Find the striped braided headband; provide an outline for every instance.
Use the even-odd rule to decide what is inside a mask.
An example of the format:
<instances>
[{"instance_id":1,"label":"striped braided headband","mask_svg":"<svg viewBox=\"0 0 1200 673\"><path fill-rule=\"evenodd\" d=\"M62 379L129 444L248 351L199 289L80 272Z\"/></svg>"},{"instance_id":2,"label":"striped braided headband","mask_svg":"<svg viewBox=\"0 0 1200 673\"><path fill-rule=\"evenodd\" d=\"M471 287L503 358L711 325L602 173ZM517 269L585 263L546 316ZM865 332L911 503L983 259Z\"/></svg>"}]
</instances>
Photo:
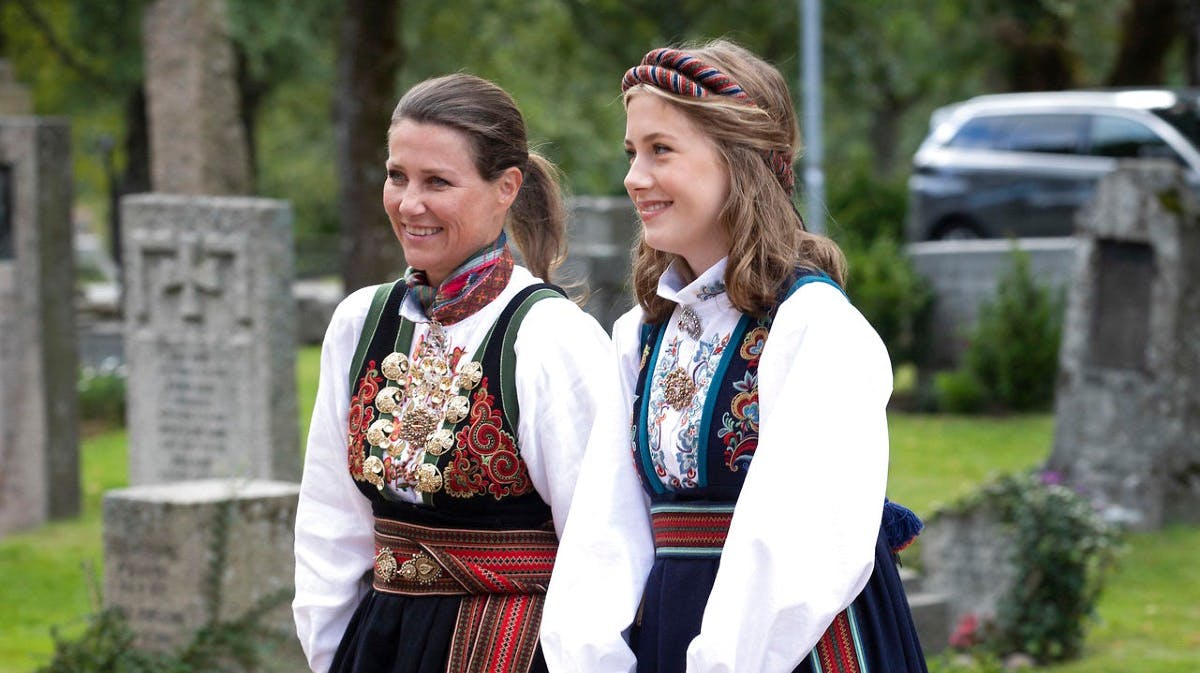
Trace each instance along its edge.
<instances>
[{"instance_id":1,"label":"striped braided headband","mask_svg":"<svg viewBox=\"0 0 1200 673\"><path fill-rule=\"evenodd\" d=\"M660 48L651 51L644 57L639 65L629 69L624 75L621 85L622 93L639 84L645 84L679 95L700 98L716 95L727 96L751 106L757 107L751 98L734 79L690 54L670 48ZM795 178L790 154L774 150L768 150L761 152L768 165L786 192L790 196L793 192Z\"/></svg>"}]
</instances>

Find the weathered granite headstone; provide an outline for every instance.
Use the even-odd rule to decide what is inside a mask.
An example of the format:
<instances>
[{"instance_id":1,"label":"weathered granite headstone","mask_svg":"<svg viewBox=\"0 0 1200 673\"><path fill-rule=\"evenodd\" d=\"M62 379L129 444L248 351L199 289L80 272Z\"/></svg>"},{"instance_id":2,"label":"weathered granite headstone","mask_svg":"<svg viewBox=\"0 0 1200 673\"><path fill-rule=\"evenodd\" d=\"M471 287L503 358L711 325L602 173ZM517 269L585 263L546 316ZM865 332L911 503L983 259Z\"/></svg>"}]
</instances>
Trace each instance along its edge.
<instances>
[{"instance_id":1,"label":"weathered granite headstone","mask_svg":"<svg viewBox=\"0 0 1200 673\"><path fill-rule=\"evenodd\" d=\"M236 61L227 28L224 0L156 0L146 8L143 29L147 107L151 152L151 184L155 192L201 195L236 195L252 193L252 172L246 133L240 119L240 94L237 85Z\"/></svg>"},{"instance_id":2,"label":"weathered granite headstone","mask_svg":"<svg viewBox=\"0 0 1200 673\"><path fill-rule=\"evenodd\" d=\"M301 660L289 603L294 592L294 526L299 488L298 484L274 481L221 479L133 487L106 492L103 503L104 604L123 610L136 636L135 647L161 651L183 646L209 620L233 621L265 603L273 604L261 623L288 636L279 652L292 670L304 670L295 663Z\"/></svg>"},{"instance_id":3,"label":"weathered granite headstone","mask_svg":"<svg viewBox=\"0 0 1200 673\"><path fill-rule=\"evenodd\" d=\"M215 477L247 477L299 481L300 465L294 370L295 349L294 302L292 292L292 223L290 207L282 201L241 197L193 197L147 194L122 199L126 290L125 333L128 374L129 477L132 485Z\"/></svg>"},{"instance_id":4,"label":"weathered granite headstone","mask_svg":"<svg viewBox=\"0 0 1200 673\"><path fill-rule=\"evenodd\" d=\"M1107 518L1148 530L1169 522L1200 522L1200 205L1180 170L1171 163L1123 164L1122 168L1101 182L1094 199L1080 214L1078 223L1081 239L1067 309L1056 398L1055 448L1047 466L1102 507Z\"/></svg>"},{"instance_id":5,"label":"weathered granite headstone","mask_svg":"<svg viewBox=\"0 0 1200 673\"><path fill-rule=\"evenodd\" d=\"M569 255L562 268L567 281L585 281L591 292L584 307L606 330L611 329L613 321L631 307L633 301L628 282L631 265L631 249L639 233L639 224L631 201L624 197L574 197L569 204Z\"/></svg>"},{"instance_id":6,"label":"weathered granite headstone","mask_svg":"<svg viewBox=\"0 0 1200 673\"><path fill-rule=\"evenodd\" d=\"M994 619L1001 599L1012 590L1016 575L1013 563L1014 534L1001 523L997 513L984 505L976 505L961 512L944 512L928 522L920 537L923 589L949 601L948 620L941 622L948 627L940 636L939 644L944 645L951 632L964 616L971 614L985 622ZM922 631L921 636L923 646L927 635Z\"/></svg>"},{"instance_id":7,"label":"weathered granite headstone","mask_svg":"<svg viewBox=\"0 0 1200 673\"><path fill-rule=\"evenodd\" d=\"M77 366L73 305L74 271L70 206L72 197L69 124L64 120L32 117L0 117L0 534L40 524L48 519L75 516L80 508L78 404L76 388Z\"/></svg>"},{"instance_id":8,"label":"weathered granite headstone","mask_svg":"<svg viewBox=\"0 0 1200 673\"><path fill-rule=\"evenodd\" d=\"M11 63L6 59L0 58L0 115L29 115L33 113L32 95L28 86L17 81Z\"/></svg>"}]
</instances>

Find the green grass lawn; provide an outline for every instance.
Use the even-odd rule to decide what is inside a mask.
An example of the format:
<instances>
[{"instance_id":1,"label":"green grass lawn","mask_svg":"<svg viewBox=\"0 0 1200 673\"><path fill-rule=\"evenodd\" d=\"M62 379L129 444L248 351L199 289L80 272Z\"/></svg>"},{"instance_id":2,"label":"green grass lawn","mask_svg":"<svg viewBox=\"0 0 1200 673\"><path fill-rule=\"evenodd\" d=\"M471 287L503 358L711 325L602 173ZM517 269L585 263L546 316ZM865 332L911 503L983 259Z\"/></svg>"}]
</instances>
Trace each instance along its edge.
<instances>
[{"instance_id":1,"label":"green grass lawn","mask_svg":"<svg viewBox=\"0 0 1200 673\"><path fill-rule=\"evenodd\" d=\"M84 513L79 519L55 523L0 540L0 656L0 673L28 673L48 661L52 648L50 629L56 626L68 633L79 629L92 606L92 579L102 574L100 499L103 491L125 485L127 468L126 433L113 431L89 436L81 446ZM1128 550L1101 601L1097 623L1089 631L1085 659L1044 670L1054 673L1194 673L1200 670L1200 568L1194 557L1200 546L1200 528L1175 528L1130 537ZM977 418L896 414L891 417L892 446L889 495L924 515L966 494L989 475L1020 470L1039 464L1050 451L1054 420L1048 415ZM305 437L316 386L319 350L307 347L298 354L298 377L301 438Z\"/></svg>"}]
</instances>

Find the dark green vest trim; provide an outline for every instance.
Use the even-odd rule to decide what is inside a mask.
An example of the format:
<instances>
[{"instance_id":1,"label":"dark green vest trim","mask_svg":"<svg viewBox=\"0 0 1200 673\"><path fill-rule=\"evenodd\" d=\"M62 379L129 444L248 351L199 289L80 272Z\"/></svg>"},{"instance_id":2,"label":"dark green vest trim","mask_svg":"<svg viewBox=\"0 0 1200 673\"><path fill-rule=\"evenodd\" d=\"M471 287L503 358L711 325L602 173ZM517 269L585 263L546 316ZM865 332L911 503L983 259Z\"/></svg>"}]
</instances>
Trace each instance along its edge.
<instances>
[{"instance_id":1,"label":"dark green vest trim","mask_svg":"<svg viewBox=\"0 0 1200 673\"><path fill-rule=\"evenodd\" d=\"M408 288L401 279L389 284L384 284L377 286L361 332L349 371L350 381L350 394L354 394L359 381L363 374L362 369L371 344L377 337L377 330L384 314L397 315L401 304Z\"/></svg>"}]
</instances>

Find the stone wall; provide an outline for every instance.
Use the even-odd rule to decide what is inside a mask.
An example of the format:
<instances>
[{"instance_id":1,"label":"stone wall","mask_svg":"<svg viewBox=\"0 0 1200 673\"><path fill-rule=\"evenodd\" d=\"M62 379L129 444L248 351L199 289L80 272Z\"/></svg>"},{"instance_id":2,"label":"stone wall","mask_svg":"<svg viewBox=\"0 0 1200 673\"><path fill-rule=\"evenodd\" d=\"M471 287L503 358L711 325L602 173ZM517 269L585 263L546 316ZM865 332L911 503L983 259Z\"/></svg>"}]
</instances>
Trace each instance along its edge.
<instances>
[{"instance_id":1,"label":"stone wall","mask_svg":"<svg viewBox=\"0 0 1200 673\"><path fill-rule=\"evenodd\" d=\"M980 306L996 297L999 278L1011 267L1013 245L1029 254L1031 271L1042 284L1056 292L1064 291L1077 258L1077 241L1072 238L1026 238L1014 240L991 239L936 241L908 244L906 251L916 270L931 285L935 298L928 325L930 339L927 365L933 369L951 369L959 363L966 347L968 333L978 317Z\"/></svg>"}]
</instances>

